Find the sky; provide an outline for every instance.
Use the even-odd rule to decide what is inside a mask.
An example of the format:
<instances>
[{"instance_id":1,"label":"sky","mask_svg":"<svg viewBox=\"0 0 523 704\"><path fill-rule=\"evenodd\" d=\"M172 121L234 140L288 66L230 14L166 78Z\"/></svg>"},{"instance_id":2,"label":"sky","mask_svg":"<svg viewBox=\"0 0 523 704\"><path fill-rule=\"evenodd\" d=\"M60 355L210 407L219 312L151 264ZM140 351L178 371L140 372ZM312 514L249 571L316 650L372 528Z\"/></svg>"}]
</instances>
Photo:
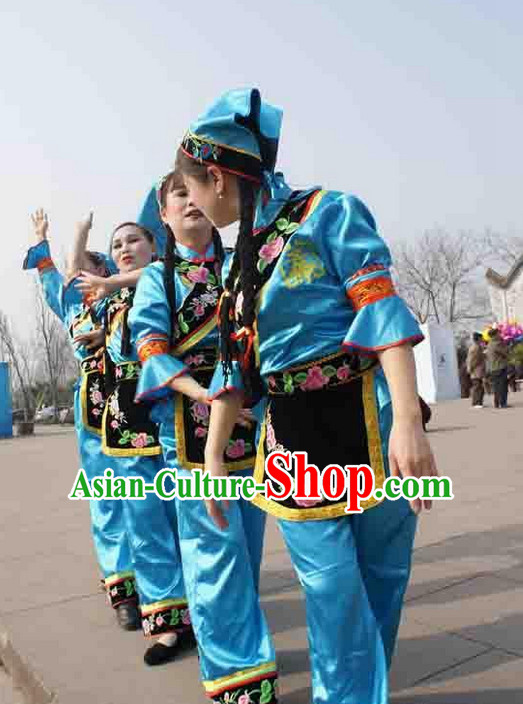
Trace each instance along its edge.
<instances>
[{"instance_id":1,"label":"sky","mask_svg":"<svg viewBox=\"0 0 523 704\"><path fill-rule=\"evenodd\" d=\"M60 262L69 248L75 222L94 210L94 226L89 246L105 250L113 226L136 217L152 183L172 166L177 144L191 121L225 89L257 85L264 98L285 110L278 165L293 186L319 185L356 194L368 204L386 241L411 240L435 225L453 231L481 231L488 227L502 233L523 234L523 41L523 4L517 0L328 0L265 0L262 4L244 0L186 2L159 0L24 1L0 0L0 182L3 220L0 262L0 307L22 333L32 325L33 296L32 273L20 271L24 254L32 239L30 213L39 206L49 211L51 249Z\"/></svg>"}]
</instances>

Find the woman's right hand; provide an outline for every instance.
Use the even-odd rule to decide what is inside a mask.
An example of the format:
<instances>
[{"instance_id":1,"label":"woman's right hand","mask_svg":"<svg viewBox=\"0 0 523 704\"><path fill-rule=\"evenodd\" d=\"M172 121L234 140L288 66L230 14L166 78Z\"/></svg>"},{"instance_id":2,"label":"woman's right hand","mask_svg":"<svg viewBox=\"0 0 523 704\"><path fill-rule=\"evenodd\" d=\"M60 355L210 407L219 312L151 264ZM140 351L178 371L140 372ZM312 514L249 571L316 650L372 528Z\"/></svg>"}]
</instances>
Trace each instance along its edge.
<instances>
[{"instance_id":1,"label":"woman's right hand","mask_svg":"<svg viewBox=\"0 0 523 704\"><path fill-rule=\"evenodd\" d=\"M110 277L103 277L92 274L86 271L81 271L77 277L76 288L81 291L83 295L91 295L94 301L98 301L102 300L112 294L114 290Z\"/></svg>"},{"instance_id":2,"label":"woman's right hand","mask_svg":"<svg viewBox=\"0 0 523 704\"><path fill-rule=\"evenodd\" d=\"M39 243L47 239L47 233L49 224L47 215L43 209L39 207L31 216L36 236L38 243Z\"/></svg>"},{"instance_id":3,"label":"woman's right hand","mask_svg":"<svg viewBox=\"0 0 523 704\"><path fill-rule=\"evenodd\" d=\"M87 217L82 220L77 222L75 227L77 234L82 235L87 235L91 229L93 224L93 212L91 211Z\"/></svg>"}]
</instances>

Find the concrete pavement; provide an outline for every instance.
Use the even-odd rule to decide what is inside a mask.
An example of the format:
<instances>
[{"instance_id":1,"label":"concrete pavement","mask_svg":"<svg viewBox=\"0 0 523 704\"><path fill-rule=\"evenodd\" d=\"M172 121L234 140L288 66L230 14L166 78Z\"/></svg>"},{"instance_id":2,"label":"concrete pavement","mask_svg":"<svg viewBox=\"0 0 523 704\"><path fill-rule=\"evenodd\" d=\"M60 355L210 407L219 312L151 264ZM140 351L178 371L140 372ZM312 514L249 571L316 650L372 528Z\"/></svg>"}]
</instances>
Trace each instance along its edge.
<instances>
[{"instance_id":1,"label":"concrete pavement","mask_svg":"<svg viewBox=\"0 0 523 704\"><path fill-rule=\"evenodd\" d=\"M523 393L511 396L515 407L505 410L472 410L466 400L437 405L429 428L440 471L453 477L456 500L439 504L421 520L415 555L415 564L391 679L393 704L521 704L523 700L523 513L520 507L523 487ZM193 655L154 670L142 664L144 641L140 634L120 632L97 584L98 575L91 547L87 503L67 501L77 465L74 431L68 428L38 428L36 437L0 441L0 631L6 633L0 653L6 667L25 688L24 699L34 704L141 704L148 701L196 704L205 702L198 680L197 658ZM263 604L273 630L281 673L280 687L283 704L305 704L310 700L304 610L286 552L273 521L269 521L262 581Z\"/></svg>"}]
</instances>

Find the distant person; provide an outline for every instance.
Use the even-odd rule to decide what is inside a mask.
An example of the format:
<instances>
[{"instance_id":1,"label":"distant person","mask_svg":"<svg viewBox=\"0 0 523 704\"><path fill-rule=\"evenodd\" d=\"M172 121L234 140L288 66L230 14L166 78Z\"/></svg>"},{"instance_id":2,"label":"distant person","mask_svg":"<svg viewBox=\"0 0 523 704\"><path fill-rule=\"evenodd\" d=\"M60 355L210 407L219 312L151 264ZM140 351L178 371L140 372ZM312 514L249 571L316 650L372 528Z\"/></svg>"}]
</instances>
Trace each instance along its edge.
<instances>
[{"instance_id":1,"label":"distant person","mask_svg":"<svg viewBox=\"0 0 523 704\"><path fill-rule=\"evenodd\" d=\"M473 335L473 341L468 351L466 363L466 368L471 380L472 388L471 400L473 408L483 408L484 390L484 379L486 375L486 363L485 354L482 344L482 335L476 331Z\"/></svg>"},{"instance_id":2,"label":"distant person","mask_svg":"<svg viewBox=\"0 0 523 704\"><path fill-rule=\"evenodd\" d=\"M505 342L501 338L497 329L492 329L489 333L490 340L487 347L486 354L487 370L491 380L494 394L494 408L507 408L508 384L508 348Z\"/></svg>"}]
</instances>

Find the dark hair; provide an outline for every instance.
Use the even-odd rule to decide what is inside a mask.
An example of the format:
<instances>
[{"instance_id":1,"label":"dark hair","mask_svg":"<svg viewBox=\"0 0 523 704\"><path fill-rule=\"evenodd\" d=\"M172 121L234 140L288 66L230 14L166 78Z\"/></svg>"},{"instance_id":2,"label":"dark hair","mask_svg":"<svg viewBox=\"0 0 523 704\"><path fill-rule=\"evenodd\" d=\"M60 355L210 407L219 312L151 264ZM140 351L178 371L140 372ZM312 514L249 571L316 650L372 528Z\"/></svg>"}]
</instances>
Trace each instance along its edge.
<instances>
[{"instance_id":1,"label":"dark hair","mask_svg":"<svg viewBox=\"0 0 523 704\"><path fill-rule=\"evenodd\" d=\"M181 189L185 187L182 173L178 170L175 169L168 173L162 180L157 192L157 198L160 207L165 207L168 193L169 193L177 189Z\"/></svg>"},{"instance_id":2,"label":"dark hair","mask_svg":"<svg viewBox=\"0 0 523 704\"><path fill-rule=\"evenodd\" d=\"M482 340L482 334L478 332L474 332L473 335L473 340L476 342L478 342Z\"/></svg>"},{"instance_id":3,"label":"dark hair","mask_svg":"<svg viewBox=\"0 0 523 704\"><path fill-rule=\"evenodd\" d=\"M177 321L176 292L174 281L174 274L176 259L178 255L176 248L176 237L168 223L163 223L167 233L166 246L163 261L163 280L170 311L170 319L171 323L170 330L169 347L174 347L176 337ZM184 183L182 174L180 170L176 169L168 174L162 181L161 185L158 192L158 200L161 207L165 206L167 194L175 189L184 187ZM217 230L213 226L212 234L215 256L220 272L224 259L224 251L221 238Z\"/></svg>"},{"instance_id":4,"label":"dark hair","mask_svg":"<svg viewBox=\"0 0 523 704\"><path fill-rule=\"evenodd\" d=\"M235 252L230 270L224 285L224 292L219 312L220 350L226 385L232 369L232 361L238 354L238 339L234 333L235 328L234 321L237 294L241 292L243 296L241 319L246 338L242 368L245 387L249 394L256 382L257 375L251 363L252 347L256 314L255 308L260 282L260 278L256 264L255 242L253 236L256 197L260 186L249 180L237 176L240 205L240 220ZM202 183L208 179L207 166L189 158L179 147L176 158L176 169L182 173L193 177Z\"/></svg>"},{"instance_id":5,"label":"dark hair","mask_svg":"<svg viewBox=\"0 0 523 704\"><path fill-rule=\"evenodd\" d=\"M114 237L118 231L125 227L130 226L134 227L140 231L151 244L155 244L155 239L153 234L145 227L135 222L131 221L127 221L119 224L113 231L111 237L110 244L111 248Z\"/></svg>"},{"instance_id":6,"label":"dark hair","mask_svg":"<svg viewBox=\"0 0 523 704\"><path fill-rule=\"evenodd\" d=\"M93 266L98 268L103 267L104 269L102 276L106 277L110 276L110 272L105 257L100 253L95 251L89 250L85 250L85 255L89 260Z\"/></svg>"},{"instance_id":7,"label":"dark hair","mask_svg":"<svg viewBox=\"0 0 523 704\"><path fill-rule=\"evenodd\" d=\"M489 337L493 338L498 336L499 334L499 330L496 328L491 328L489 331Z\"/></svg>"}]
</instances>

